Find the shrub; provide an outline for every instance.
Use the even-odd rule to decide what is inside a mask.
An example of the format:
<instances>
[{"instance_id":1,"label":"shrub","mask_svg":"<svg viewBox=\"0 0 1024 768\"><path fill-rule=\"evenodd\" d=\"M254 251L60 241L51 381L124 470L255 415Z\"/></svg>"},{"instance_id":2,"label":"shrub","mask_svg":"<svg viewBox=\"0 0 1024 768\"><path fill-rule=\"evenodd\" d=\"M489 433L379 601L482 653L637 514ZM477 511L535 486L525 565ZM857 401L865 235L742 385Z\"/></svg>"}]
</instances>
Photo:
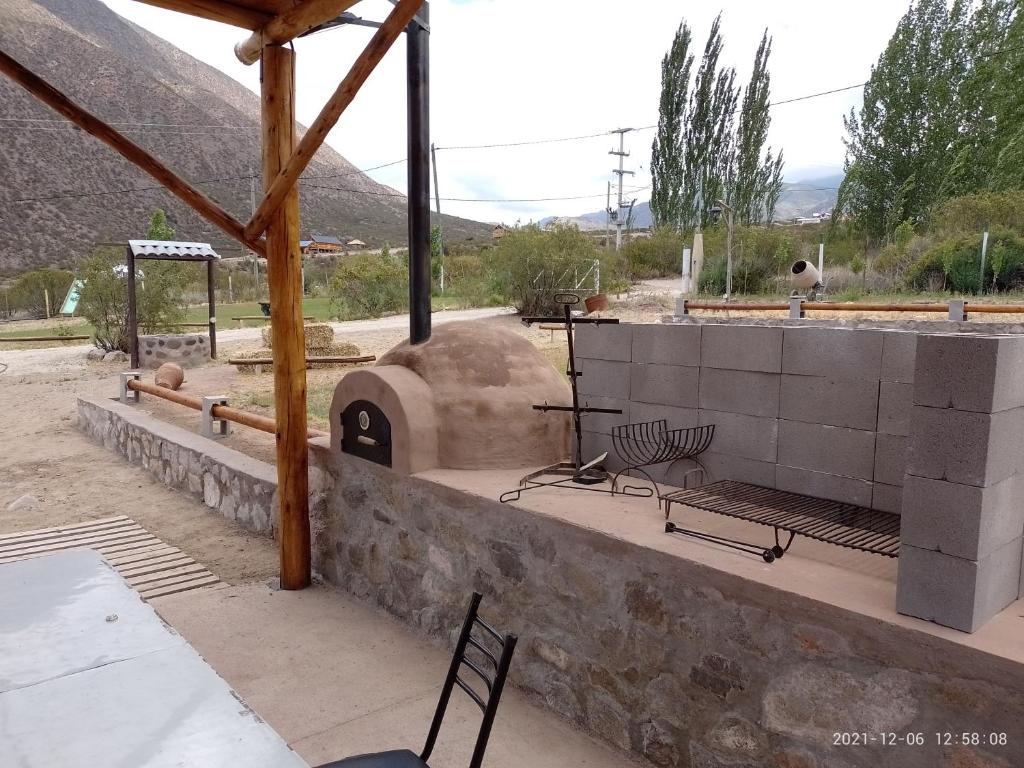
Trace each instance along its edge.
<instances>
[{"instance_id":1,"label":"shrub","mask_svg":"<svg viewBox=\"0 0 1024 768\"><path fill-rule=\"evenodd\" d=\"M778 227L736 227L733 236L733 294L758 294L776 291L778 275L787 271L796 257L797 245L788 233ZM726 287L727 254L724 233L712 231L715 237L705 236L705 262L700 279L699 292L717 295L725 294Z\"/></svg>"},{"instance_id":2,"label":"shrub","mask_svg":"<svg viewBox=\"0 0 1024 768\"><path fill-rule=\"evenodd\" d=\"M118 350L129 353L128 320L127 272L119 251L106 250L95 253L84 262L81 271L83 283L78 307L82 315L95 329L94 344L105 350ZM184 319L181 269L178 263L159 261L144 261L144 267L137 264L136 296L138 329L140 333L152 333L175 329Z\"/></svg>"},{"instance_id":3,"label":"shrub","mask_svg":"<svg viewBox=\"0 0 1024 768\"><path fill-rule=\"evenodd\" d=\"M41 318L46 316L47 304L46 297L48 294L50 314L59 314L61 305L74 278L73 274L66 270L51 268L44 268L22 274L10 288L8 298L12 311L26 313L29 317Z\"/></svg>"},{"instance_id":4,"label":"shrub","mask_svg":"<svg viewBox=\"0 0 1024 768\"><path fill-rule=\"evenodd\" d=\"M357 254L341 259L330 281L329 292L333 317L342 320L368 318L407 310L409 297L408 269L400 257L393 257L386 247L380 254Z\"/></svg>"},{"instance_id":5,"label":"shrub","mask_svg":"<svg viewBox=\"0 0 1024 768\"><path fill-rule=\"evenodd\" d=\"M1012 230L1024 234L1024 190L1012 190L1003 192L983 192L950 199L938 207L933 218L936 230L940 235L971 234L980 233L987 228Z\"/></svg>"},{"instance_id":6,"label":"shrub","mask_svg":"<svg viewBox=\"0 0 1024 768\"><path fill-rule=\"evenodd\" d=\"M1009 230L999 229L991 232L983 286L980 280L980 259L982 240L982 234L955 236L942 241L925 252L906 272L906 282L909 287L919 290L933 289L937 287L959 293L977 293L983 287L993 291L1006 291L1024 286L1024 239Z\"/></svg>"},{"instance_id":7,"label":"shrub","mask_svg":"<svg viewBox=\"0 0 1024 768\"><path fill-rule=\"evenodd\" d=\"M622 250L629 276L633 280L679 274L681 272L683 251L688 242L682 234L669 227L660 227L653 230L649 238L632 238Z\"/></svg>"},{"instance_id":8,"label":"shrub","mask_svg":"<svg viewBox=\"0 0 1024 768\"><path fill-rule=\"evenodd\" d=\"M602 271L602 289L615 284L618 262L615 258L599 252L593 239L573 225L558 224L544 231L537 224L510 230L501 240L498 246L484 254L483 263L490 277L492 290L523 314L536 315L547 314L561 310L553 299L556 293L570 289L600 260Z\"/></svg>"}]
</instances>

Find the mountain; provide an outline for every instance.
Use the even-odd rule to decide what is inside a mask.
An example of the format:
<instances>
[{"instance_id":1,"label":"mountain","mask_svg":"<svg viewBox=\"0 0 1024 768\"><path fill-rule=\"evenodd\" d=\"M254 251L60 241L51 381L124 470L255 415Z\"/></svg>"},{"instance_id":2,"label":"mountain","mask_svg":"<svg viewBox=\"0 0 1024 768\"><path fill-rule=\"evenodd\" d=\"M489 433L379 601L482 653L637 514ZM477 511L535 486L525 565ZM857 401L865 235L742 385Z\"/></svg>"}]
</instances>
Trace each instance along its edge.
<instances>
[{"instance_id":1,"label":"mountain","mask_svg":"<svg viewBox=\"0 0 1024 768\"><path fill-rule=\"evenodd\" d=\"M784 183L782 192L776 211L775 220L786 221L796 217L810 216L818 212L831 212L836 202L837 190L843 179L843 174L839 173L792 183ZM574 216L550 216L540 220L541 227L556 221L563 223L574 224L582 230L604 230L607 214L603 210ZM633 214L633 227L640 229L647 228L654 225L649 202L635 204Z\"/></svg>"},{"instance_id":2,"label":"mountain","mask_svg":"<svg viewBox=\"0 0 1024 768\"><path fill-rule=\"evenodd\" d=\"M244 221L250 213L250 169L260 169L259 97L227 76L119 16L97 0L0 0L0 48L97 115L113 124ZM236 244L157 186L154 181L104 145L65 122L16 85L0 75L0 275L44 265L71 265L101 242L120 242L143 235L154 207L163 207L179 238L218 244L226 256L240 252ZM405 196L369 178L325 144L305 172L310 182L301 185L302 232L360 239L372 245L407 242ZM445 237L489 239L490 226L446 215L444 222Z\"/></svg>"}]
</instances>

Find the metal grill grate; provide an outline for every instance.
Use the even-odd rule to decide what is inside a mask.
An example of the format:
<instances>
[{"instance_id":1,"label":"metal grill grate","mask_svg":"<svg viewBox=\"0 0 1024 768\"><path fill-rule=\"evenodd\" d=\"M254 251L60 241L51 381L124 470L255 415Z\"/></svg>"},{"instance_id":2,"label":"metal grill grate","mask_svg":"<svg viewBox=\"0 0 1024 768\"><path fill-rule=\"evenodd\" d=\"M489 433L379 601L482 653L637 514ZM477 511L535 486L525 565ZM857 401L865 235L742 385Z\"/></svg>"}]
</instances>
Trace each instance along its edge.
<instances>
[{"instance_id":1,"label":"metal grill grate","mask_svg":"<svg viewBox=\"0 0 1024 768\"><path fill-rule=\"evenodd\" d=\"M821 499L734 481L725 480L699 488L675 491L661 496L666 504L666 516L672 502L769 526L786 532L853 549L890 557L898 557L900 545L900 516L845 503Z\"/></svg>"}]
</instances>

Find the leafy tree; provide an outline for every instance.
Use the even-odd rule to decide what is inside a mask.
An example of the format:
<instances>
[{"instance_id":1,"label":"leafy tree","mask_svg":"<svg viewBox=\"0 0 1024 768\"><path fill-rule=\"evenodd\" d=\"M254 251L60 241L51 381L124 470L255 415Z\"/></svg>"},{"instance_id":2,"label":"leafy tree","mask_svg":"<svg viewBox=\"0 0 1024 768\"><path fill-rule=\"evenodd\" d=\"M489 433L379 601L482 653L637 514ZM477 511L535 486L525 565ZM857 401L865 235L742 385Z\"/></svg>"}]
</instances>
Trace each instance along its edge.
<instances>
[{"instance_id":1,"label":"leafy tree","mask_svg":"<svg viewBox=\"0 0 1024 768\"><path fill-rule=\"evenodd\" d=\"M731 197L738 222L744 224L770 222L781 191L782 156L773 159L771 149L762 157L771 120L769 112L770 88L770 76L768 65L772 42L766 29L755 56L752 74L744 91L736 137L735 176Z\"/></svg>"},{"instance_id":2,"label":"leafy tree","mask_svg":"<svg viewBox=\"0 0 1024 768\"><path fill-rule=\"evenodd\" d=\"M158 241L173 241L175 238L175 230L169 225L164 210L157 208L152 214L147 232L146 239Z\"/></svg>"},{"instance_id":3,"label":"leafy tree","mask_svg":"<svg viewBox=\"0 0 1024 768\"><path fill-rule=\"evenodd\" d=\"M84 283L79 300L79 311L95 329L94 344L103 349L130 352L128 329L127 273L120 250L99 250L84 262L80 271ZM143 280L137 281L137 316L139 332L144 334L163 331L178 326L184 319L184 305L180 278L173 264L153 261L147 264Z\"/></svg>"},{"instance_id":4,"label":"leafy tree","mask_svg":"<svg viewBox=\"0 0 1024 768\"><path fill-rule=\"evenodd\" d=\"M687 113L687 102L694 56L690 53L691 31L687 24L683 21L675 33L671 47L662 60L662 85L657 133L652 146L651 170L652 180L651 211L657 225L676 226L684 219L681 204L685 150L683 139L684 123Z\"/></svg>"}]
</instances>

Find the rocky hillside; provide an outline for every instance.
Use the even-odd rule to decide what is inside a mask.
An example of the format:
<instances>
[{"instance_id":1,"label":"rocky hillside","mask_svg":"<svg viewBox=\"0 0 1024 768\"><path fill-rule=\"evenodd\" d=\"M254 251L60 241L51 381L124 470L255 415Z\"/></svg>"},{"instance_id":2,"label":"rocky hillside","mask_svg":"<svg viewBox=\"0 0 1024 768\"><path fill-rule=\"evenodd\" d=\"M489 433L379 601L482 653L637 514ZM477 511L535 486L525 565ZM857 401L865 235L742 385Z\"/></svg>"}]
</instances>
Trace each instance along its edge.
<instances>
[{"instance_id":1,"label":"rocky hillside","mask_svg":"<svg viewBox=\"0 0 1024 768\"><path fill-rule=\"evenodd\" d=\"M250 168L259 169L259 98L232 79L113 13L98 0L0 0L0 48L141 144L244 221L250 210ZM180 238L230 246L223 253L231 256L233 243L165 192L154 188L155 182L105 146L71 126L0 75L0 275L44 265L72 265L98 243L117 242L143 235L153 208L163 207ZM301 185L304 235L314 233L360 239L371 245L406 242L405 197L360 173L340 155L325 145L307 170L308 182ZM490 228L477 222L445 216L445 233L457 238L489 238Z\"/></svg>"}]
</instances>

